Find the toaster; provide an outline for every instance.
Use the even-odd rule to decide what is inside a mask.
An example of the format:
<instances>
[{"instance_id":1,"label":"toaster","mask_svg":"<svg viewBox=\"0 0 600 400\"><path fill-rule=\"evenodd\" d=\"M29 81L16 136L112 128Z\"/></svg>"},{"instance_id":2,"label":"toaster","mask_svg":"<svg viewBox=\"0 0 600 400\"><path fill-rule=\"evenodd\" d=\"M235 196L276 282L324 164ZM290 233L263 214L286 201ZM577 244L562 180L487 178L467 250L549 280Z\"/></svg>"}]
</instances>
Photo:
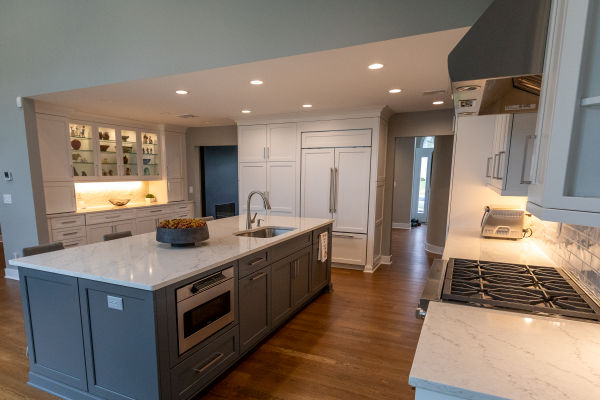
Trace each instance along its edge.
<instances>
[{"instance_id":1,"label":"toaster","mask_svg":"<svg viewBox=\"0 0 600 400\"><path fill-rule=\"evenodd\" d=\"M481 236L489 238L514 239L512 240L521 239L524 237L524 233L525 211L521 209L506 208L498 207L492 207L486 206L482 219L481 226Z\"/></svg>"}]
</instances>

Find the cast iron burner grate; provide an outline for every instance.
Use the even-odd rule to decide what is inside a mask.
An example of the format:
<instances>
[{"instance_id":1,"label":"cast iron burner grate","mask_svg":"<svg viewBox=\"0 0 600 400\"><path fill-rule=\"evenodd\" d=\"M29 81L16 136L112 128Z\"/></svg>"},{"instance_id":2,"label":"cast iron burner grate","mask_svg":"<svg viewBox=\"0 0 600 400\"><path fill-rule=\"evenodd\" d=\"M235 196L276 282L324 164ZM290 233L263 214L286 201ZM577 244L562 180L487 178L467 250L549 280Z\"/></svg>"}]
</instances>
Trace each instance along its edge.
<instances>
[{"instance_id":1,"label":"cast iron burner grate","mask_svg":"<svg viewBox=\"0 0 600 400\"><path fill-rule=\"evenodd\" d=\"M555 268L462 259L449 259L442 296L442 300L451 300L464 302L475 305L507 308L532 312L555 314L579 318L600 320L600 308L571 280Z\"/></svg>"}]
</instances>

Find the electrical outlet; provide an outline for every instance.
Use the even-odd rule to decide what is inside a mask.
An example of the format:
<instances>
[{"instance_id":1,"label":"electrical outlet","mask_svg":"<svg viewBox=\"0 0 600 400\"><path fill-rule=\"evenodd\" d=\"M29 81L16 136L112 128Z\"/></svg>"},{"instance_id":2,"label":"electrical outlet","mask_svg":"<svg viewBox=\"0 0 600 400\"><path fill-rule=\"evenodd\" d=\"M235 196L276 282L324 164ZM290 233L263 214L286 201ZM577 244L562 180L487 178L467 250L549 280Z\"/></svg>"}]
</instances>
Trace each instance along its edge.
<instances>
[{"instance_id":1,"label":"electrical outlet","mask_svg":"<svg viewBox=\"0 0 600 400\"><path fill-rule=\"evenodd\" d=\"M123 299L120 297L113 296L109 295L107 295L107 305L109 309L113 309L115 310L122 311L123 309Z\"/></svg>"},{"instance_id":2,"label":"electrical outlet","mask_svg":"<svg viewBox=\"0 0 600 400\"><path fill-rule=\"evenodd\" d=\"M12 195L10 194L3 194L3 203L6 204L12 204Z\"/></svg>"}]
</instances>

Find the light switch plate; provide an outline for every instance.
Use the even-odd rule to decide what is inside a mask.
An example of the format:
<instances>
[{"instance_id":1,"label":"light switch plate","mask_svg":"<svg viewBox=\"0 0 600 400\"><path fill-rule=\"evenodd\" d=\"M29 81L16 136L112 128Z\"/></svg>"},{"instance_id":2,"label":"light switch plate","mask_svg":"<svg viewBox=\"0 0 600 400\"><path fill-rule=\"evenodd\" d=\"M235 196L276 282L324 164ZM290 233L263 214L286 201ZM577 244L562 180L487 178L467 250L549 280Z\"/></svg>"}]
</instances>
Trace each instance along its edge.
<instances>
[{"instance_id":1,"label":"light switch plate","mask_svg":"<svg viewBox=\"0 0 600 400\"><path fill-rule=\"evenodd\" d=\"M120 297L113 296L109 295L107 295L107 305L109 309L113 309L115 310L122 311L123 309L123 299Z\"/></svg>"},{"instance_id":2,"label":"light switch plate","mask_svg":"<svg viewBox=\"0 0 600 400\"><path fill-rule=\"evenodd\" d=\"M10 194L3 194L3 203L6 204L12 204L12 195Z\"/></svg>"}]
</instances>

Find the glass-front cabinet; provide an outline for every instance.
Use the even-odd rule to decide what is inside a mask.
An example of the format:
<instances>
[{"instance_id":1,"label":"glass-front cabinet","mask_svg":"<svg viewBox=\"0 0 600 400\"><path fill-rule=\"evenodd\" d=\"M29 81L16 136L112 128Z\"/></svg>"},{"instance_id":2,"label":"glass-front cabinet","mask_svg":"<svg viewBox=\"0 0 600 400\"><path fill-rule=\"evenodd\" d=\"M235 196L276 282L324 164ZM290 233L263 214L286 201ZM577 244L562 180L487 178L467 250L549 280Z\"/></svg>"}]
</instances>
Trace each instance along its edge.
<instances>
[{"instance_id":1,"label":"glass-front cabinet","mask_svg":"<svg viewBox=\"0 0 600 400\"><path fill-rule=\"evenodd\" d=\"M72 169L74 178L81 178L84 180L89 177L91 178L96 176L96 159L95 155L96 141L93 135L93 130L92 125L75 123L69 123L69 135L72 164Z\"/></svg>"},{"instance_id":2,"label":"glass-front cabinet","mask_svg":"<svg viewBox=\"0 0 600 400\"><path fill-rule=\"evenodd\" d=\"M133 128L81 122L72 122L68 124L73 176L75 181L137 180L155 180L161 178L160 147L160 134L153 132L148 132Z\"/></svg>"},{"instance_id":3,"label":"glass-front cabinet","mask_svg":"<svg viewBox=\"0 0 600 400\"><path fill-rule=\"evenodd\" d=\"M141 143L142 151L142 165L143 171L142 175L145 177L156 177L161 175L160 162L160 156L159 135L156 133L146 132L142 132L141 136L142 138L142 145Z\"/></svg>"}]
</instances>

